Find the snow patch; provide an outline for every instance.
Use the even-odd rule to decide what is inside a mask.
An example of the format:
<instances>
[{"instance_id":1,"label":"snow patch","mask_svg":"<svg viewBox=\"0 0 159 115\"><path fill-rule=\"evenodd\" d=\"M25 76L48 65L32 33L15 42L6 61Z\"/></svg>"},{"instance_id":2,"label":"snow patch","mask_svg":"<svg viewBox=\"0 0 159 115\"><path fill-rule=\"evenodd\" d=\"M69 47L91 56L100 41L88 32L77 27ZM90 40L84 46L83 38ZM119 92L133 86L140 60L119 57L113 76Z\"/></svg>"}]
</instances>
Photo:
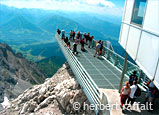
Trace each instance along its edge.
<instances>
[{"instance_id":1,"label":"snow patch","mask_svg":"<svg viewBox=\"0 0 159 115\"><path fill-rule=\"evenodd\" d=\"M4 100L1 104L3 107L4 108L9 105L10 105L10 103L7 97L5 95Z\"/></svg>"}]
</instances>

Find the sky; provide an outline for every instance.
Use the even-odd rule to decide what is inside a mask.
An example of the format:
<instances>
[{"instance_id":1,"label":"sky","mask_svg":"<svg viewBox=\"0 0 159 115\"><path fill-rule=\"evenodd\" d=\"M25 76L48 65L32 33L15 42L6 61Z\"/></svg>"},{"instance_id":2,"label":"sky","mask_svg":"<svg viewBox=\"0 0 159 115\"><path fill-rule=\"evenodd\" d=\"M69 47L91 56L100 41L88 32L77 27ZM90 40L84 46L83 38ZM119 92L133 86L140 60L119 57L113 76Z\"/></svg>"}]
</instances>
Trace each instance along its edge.
<instances>
[{"instance_id":1,"label":"sky","mask_svg":"<svg viewBox=\"0 0 159 115\"><path fill-rule=\"evenodd\" d=\"M8 6L13 6L19 8L40 8L50 10L56 10L73 11L78 11L89 12L101 14L106 15L113 15L122 16L124 4L125 4L125 0L0 0L0 4L4 4Z\"/></svg>"}]
</instances>

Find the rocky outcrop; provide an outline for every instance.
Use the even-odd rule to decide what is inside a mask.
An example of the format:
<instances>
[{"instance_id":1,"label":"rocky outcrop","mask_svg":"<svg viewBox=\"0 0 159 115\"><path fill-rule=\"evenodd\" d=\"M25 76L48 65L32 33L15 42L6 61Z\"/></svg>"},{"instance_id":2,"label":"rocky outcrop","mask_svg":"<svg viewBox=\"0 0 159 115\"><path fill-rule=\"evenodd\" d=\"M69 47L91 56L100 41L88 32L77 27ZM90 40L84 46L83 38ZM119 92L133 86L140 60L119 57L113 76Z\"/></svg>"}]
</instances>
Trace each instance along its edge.
<instances>
[{"instance_id":1,"label":"rocky outcrop","mask_svg":"<svg viewBox=\"0 0 159 115\"><path fill-rule=\"evenodd\" d=\"M11 47L4 43L0 43L0 103L2 103L4 99L4 96L7 96L9 100L10 99L17 97L20 94L25 90L35 84L39 84L44 82L45 78L45 77L37 68L36 64L30 61L23 57L24 56L20 53L14 53L14 52Z\"/></svg>"},{"instance_id":2,"label":"rocky outcrop","mask_svg":"<svg viewBox=\"0 0 159 115\"><path fill-rule=\"evenodd\" d=\"M23 114L28 115L28 114L35 115L53 115L72 114L92 114L90 115L96 114L92 111L86 110L85 111L83 106L85 102L86 103L89 104L88 100L80 86L75 79L73 74L71 70L67 64L64 64L62 68L59 69L55 75L51 78L47 78L44 83L40 85L36 85L24 91L24 93L22 94L17 98L11 102L11 105L7 107L4 111L0 113L2 115L6 115L4 114L11 115ZM78 110L74 108L74 103L79 103L80 105Z\"/></svg>"}]
</instances>

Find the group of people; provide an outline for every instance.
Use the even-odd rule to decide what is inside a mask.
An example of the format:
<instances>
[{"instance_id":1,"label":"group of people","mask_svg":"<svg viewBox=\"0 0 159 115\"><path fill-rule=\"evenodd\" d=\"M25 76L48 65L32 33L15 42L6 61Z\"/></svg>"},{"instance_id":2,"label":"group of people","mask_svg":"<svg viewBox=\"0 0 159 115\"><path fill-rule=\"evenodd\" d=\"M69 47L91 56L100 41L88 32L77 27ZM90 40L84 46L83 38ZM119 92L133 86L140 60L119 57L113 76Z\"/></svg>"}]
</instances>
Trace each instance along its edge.
<instances>
[{"instance_id":1,"label":"group of people","mask_svg":"<svg viewBox=\"0 0 159 115\"><path fill-rule=\"evenodd\" d=\"M85 51L85 44L88 45L88 48L91 48L91 45L94 38L94 36L90 36L90 33L86 33L86 32L83 33L79 31L75 32L76 31L72 30L69 32L69 38L67 37L65 37L65 30L63 29L61 30L57 29L57 33L60 35L61 33L61 39L64 40L65 44L65 46L68 46L71 50L70 45L70 41L74 42L73 43L72 50L73 50L73 54L78 54L77 49L78 44L81 44L81 51ZM103 43L100 39L98 42L96 40L96 50L94 56L95 58L96 56L96 54L98 54L98 58L102 53L103 47Z\"/></svg>"},{"instance_id":2,"label":"group of people","mask_svg":"<svg viewBox=\"0 0 159 115\"><path fill-rule=\"evenodd\" d=\"M137 71L134 71L133 74L132 73L129 77L129 81L127 81L125 82L125 86L123 86L121 91L120 93L120 97L121 107L122 109L125 104L125 108L130 108L132 106L138 96L139 97L141 95L141 91L138 85L138 76L136 75L137 73ZM159 95L159 91L158 90L154 84L152 80L151 80L146 84L148 88L146 92L146 97L144 103L145 105L147 101L148 104L146 105L150 105L148 106L152 105L151 107L153 110L154 101L158 96ZM147 111L151 111L150 109ZM149 106L148 108L150 108Z\"/></svg>"}]
</instances>

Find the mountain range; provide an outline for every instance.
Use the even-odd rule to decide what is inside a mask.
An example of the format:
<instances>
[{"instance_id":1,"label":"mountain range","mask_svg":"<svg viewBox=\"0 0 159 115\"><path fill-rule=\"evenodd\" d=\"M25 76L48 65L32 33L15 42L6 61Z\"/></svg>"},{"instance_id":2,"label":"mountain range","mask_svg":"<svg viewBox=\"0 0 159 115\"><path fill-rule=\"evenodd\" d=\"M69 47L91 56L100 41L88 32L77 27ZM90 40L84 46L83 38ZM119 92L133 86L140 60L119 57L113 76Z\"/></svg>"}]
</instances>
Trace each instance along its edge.
<instances>
[{"instance_id":1,"label":"mountain range","mask_svg":"<svg viewBox=\"0 0 159 115\"><path fill-rule=\"evenodd\" d=\"M36 39L40 40L46 38L44 39L48 40L52 39L48 35L53 35L57 29L58 28L62 29L63 28L68 32L71 30L75 30L75 31L79 30L83 32L88 32L93 34L96 38L97 39L108 39L112 37L112 38L117 40L119 36L120 26L120 21L119 24L111 23L110 21L106 21L102 20L100 16L95 16L95 14L89 15L85 13L82 15L78 15L81 13L68 12L70 13L65 12L53 11L37 9L28 9L22 8L24 9L18 9L13 7L9 7L2 5L0 5L1 22L0 25L1 30L11 31L15 29L17 30L18 27L18 33L23 33L23 37L25 37L27 33L27 32L31 32L31 34L35 34L35 33L39 34L38 38ZM13 31L12 34L15 32L16 35L17 31ZM34 38L34 35L31 37L29 38ZM109 37L109 38L106 37L110 36ZM16 38L15 36L14 39Z\"/></svg>"}]
</instances>

